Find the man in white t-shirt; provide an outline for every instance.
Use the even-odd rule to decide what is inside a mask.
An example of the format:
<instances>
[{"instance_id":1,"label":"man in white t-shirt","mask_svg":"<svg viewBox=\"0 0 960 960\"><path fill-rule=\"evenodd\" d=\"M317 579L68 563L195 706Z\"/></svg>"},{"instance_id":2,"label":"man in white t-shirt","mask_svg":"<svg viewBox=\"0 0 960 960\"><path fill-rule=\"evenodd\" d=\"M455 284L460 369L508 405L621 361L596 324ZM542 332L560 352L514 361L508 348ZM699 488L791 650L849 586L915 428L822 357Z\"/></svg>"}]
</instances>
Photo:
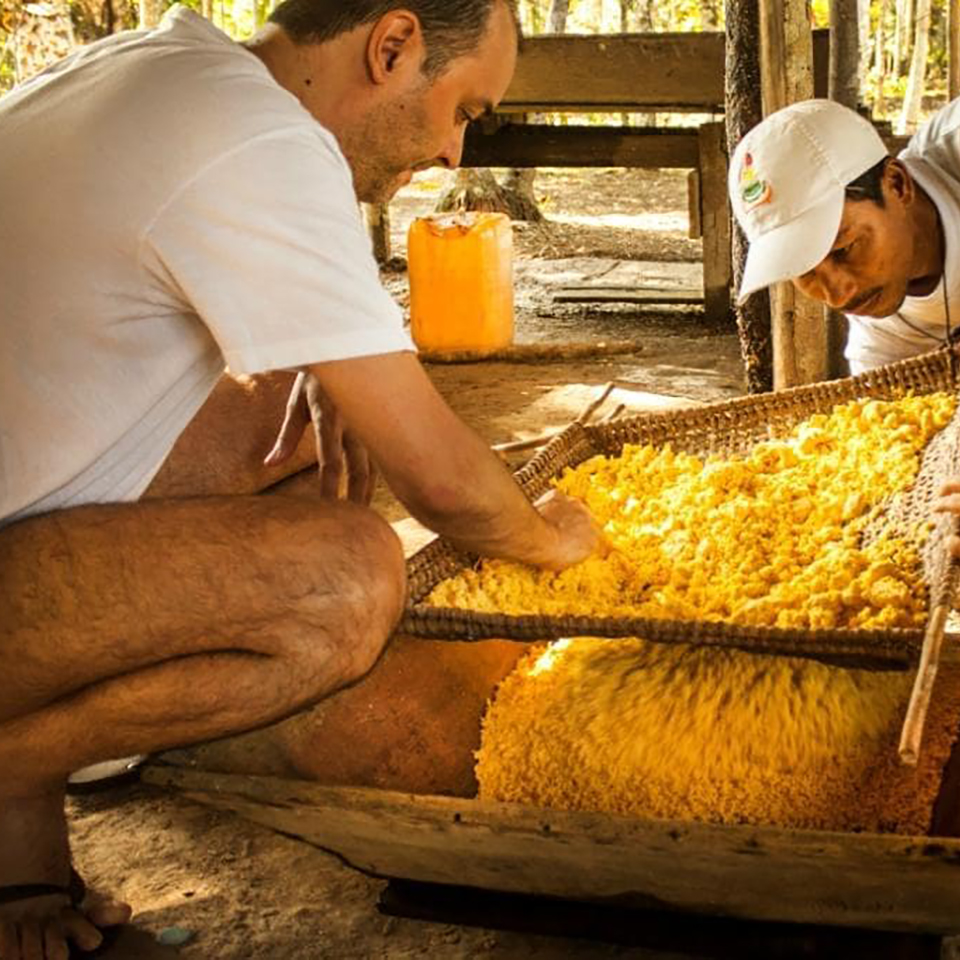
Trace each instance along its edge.
<instances>
[{"instance_id":1,"label":"man in white t-shirt","mask_svg":"<svg viewBox=\"0 0 960 960\"><path fill-rule=\"evenodd\" d=\"M380 286L356 201L385 201L421 167L458 164L465 124L499 102L513 73L519 32L508 0L285 0L255 40L240 46L187 9L173 10L155 32L119 35L82 50L0 100L0 716L0 960L51 959L98 945L101 928L128 917L125 905L84 897L70 860L63 809L64 784L71 770L114 757L156 751L266 724L299 710L364 674L376 660L401 611L405 589L403 554L392 530L368 508L372 462L415 517L468 550L559 570L588 556L598 535L583 505L560 497L533 509L488 447L456 418L423 374L394 304ZM350 472L348 501L249 496L301 463L309 409L319 424L325 490L335 494L343 455ZM285 409L287 414L276 448L263 464ZM305 388L285 398L298 369ZM224 366L247 380L221 380Z\"/></svg>"},{"instance_id":2,"label":"man in white t-shirt","mask_svg":"<svg viewBox=\"0 0 960 960\"><path fill-rule=\"evenodd\" d=\"M808 296L848 315L850 327L846 353L853 374L937 348L960 323L960 148L960 99L945 106L915 135L899 156L893 159L872 124L852 110L825 99L796 103L772 114L743 138L731 159L729 187L734 212L750 243L740 299L770 284L789 279Z\"/></svg>"}]
</instances>

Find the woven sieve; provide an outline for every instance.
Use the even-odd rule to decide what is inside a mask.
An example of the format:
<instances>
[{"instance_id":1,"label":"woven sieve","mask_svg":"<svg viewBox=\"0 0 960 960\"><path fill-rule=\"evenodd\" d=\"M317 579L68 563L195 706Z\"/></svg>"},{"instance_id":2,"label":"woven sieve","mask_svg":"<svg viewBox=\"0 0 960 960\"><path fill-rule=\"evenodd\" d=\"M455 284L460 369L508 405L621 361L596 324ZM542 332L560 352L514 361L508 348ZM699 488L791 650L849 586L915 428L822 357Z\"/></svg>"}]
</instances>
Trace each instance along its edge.
<instances>
[{"instance_id":1,"label":"woven sieve","mask_svg":"<svg viewBox=\"0 0 960 960\"><path fill-rule=\"evenodd\" d=\"M698 456L745 454L759 441L784 436L814 413L829 413L835 405L857 399L896 399L911 391L916 395L956 390L953 372L960 348L956 345L866 372L861 376L720 402L686 410L646 414L593 426L573 423L514 475L530 500L538 498L564 470L598 454L617 455L625 444L673 445L674 449ZM655 642L699 643L839 662L903 665L918 660L924 630L793 629L722 624L707 621L579 616L517 616L429 606L422 602L435 585L477 561L440 538L425 546L408 560L408 603L398 631L413 636L455 640L507 639L542 640L573 636L623 637L636 635ZM960 474L960 407L950 423L931 440L923 452L919 474L910 489L890 499L864 536L869 540L887 532L913 537L915 524L929 519L939 488L947 478ZM940 515L922 548L923 579L928 591L928 609L952 602L955 576L946 541L957 525L953 515Z\"/></svg>"}]
</instances>

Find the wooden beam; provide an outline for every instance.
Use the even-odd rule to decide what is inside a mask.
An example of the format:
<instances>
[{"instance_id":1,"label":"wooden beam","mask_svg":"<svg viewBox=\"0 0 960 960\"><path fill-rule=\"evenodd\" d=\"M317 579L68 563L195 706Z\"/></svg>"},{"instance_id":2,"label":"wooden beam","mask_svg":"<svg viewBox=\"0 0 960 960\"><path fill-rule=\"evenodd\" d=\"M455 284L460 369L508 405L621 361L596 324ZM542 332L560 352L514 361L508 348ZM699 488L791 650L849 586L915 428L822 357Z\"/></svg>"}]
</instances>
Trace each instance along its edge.
<instances>
[{"instance_id":1,"label":"wooden beam","mask_svg":"<svg viewBox=\"0 0 960 960\"><path fill-rule=\"evenodd\" d=\"M654 169L697 168L699 160L697 128L671 130L615 127L567 127L507 123L489 135L474 125L468 130L461 165L467 167L505 166L510 167L622 167Z\"/></svg>"},{"instance_id":2,"label":"wooden beam","mask_svg":"<svg viewBox=\"0 0 960 960\"><path fill-rule=\"evenodd\" d=\"M186 796L337 853L352 866L376 875L619 904L626 907L685 909L732 917L946 934L960 930L960 886L957 882L960 841L945 836L927 837L845 833L638 819L583 812L575 813L449 797L425 796L367 789L325 787L301 781L219 774L151 765L144 770L143 781L181 791Z\"/></svg>"},{"instance_id":3,"label":"wooden beam","mask_svg":"<svg viewBox=\"0 0 960 960\"><path fill-rule=\"evenodd\" d=\"M363 204L364 216L374 255L379 264L385 264L391 257L390 233L390 220L388 204L368 204Z\"/></svg>"},{"instance_id":4,"label":"wooden beam","mask_svg":"<svg viewBox=\"0 0 960 960\"><path fill-rule=\"evenodd\" d=\"M721 122L700 125L699 132L700 157L699 175L701 207L700 218L703 240L703 271L705 316L711 322L724 323L729 319L731 306L730 290L732 275L731 244L731 214L729 205L727 180L728 164L725 139L725 125Z\"/></svg>"},{"instance_id":5,"label":"wooden beam","mask_svg":"<svg viewBox=\"0 0 960 960\"><path fill-rule=\"evenodd\" d=\"M811 98L814 94L812 33L808 16L807 0L766 0L760 5L761 61L764 113L769 114L791 103ZM780 389L826 379L830 372L829 344L825 314L821 305L799 294L790 283L780 283L771 289L774 389Z\"/></svg>"},{"instance_id":6,"label":"wooden beam","mask_svg":"<svg viewBox=\"0 0 960 960\"><path fill-rule=\"evenodd\" d=\"M668 33L590 36L541 36L525 40L514 78L498 110L505 113L563 111L600 112L642 111L652 108L677 111L723 111L724 101L725 43L722 32L672 34ZM816 31L816 95L827 96L828 40L827 31Z\"/></svg>"}]
</instances>

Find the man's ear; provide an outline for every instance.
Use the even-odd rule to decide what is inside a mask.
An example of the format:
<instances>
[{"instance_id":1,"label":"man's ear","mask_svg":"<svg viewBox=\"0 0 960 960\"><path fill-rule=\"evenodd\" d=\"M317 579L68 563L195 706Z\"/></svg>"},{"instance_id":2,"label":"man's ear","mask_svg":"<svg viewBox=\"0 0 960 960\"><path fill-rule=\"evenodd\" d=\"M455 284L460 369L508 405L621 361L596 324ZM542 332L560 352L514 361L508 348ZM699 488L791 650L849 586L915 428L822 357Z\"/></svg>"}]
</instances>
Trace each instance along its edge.
<instances>
[{"instance_id":1,"label":"man's ear","mask_svg":"<svg viewBox=\"0 0 960 960\"><path fill-rule=\"evenodd\" d=\"M396 9L386 14L376 22L369 36L366 48L367 68L370 79L377 84L383 84L398 76L415 71L419 73L425 53L421 24L417 16L408 10Z\"/></svg>"},{"instance_id":2,"label":"man's ear","mask_svg":"<svg viewBox=\"0 0 960 960\"><path fill-rule=\"evenodd\" d=\"M885 165L882 180L882 185L885 201L894 200L905 206L911 205L916 194L914 181L906 167L899 159L891 158Z\"/></svg>"}]
</instances>

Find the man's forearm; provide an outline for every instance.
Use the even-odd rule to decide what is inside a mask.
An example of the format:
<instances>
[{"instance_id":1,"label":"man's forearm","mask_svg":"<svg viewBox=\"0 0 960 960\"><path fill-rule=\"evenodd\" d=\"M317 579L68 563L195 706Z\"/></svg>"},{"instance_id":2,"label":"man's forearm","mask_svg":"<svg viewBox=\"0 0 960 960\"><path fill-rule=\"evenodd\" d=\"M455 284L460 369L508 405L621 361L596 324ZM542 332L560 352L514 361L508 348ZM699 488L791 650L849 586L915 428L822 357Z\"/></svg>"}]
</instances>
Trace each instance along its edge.
<instances>
[{"instance_id":1,"label":"man's forearm","mask_svg":"<svg viewBox=\"0 0 960 960\"><path fill-rule=\"evenodd\" d=\"M361 441L365 444L394 493L419 521L466 549L488 556L506 557L533 563L548 562L557 550L557 530L530 505L508 471L479 437L459 419L435 390L414 356L405 353L314 366L311 370Z\"/></svg>"}]
</instances>

